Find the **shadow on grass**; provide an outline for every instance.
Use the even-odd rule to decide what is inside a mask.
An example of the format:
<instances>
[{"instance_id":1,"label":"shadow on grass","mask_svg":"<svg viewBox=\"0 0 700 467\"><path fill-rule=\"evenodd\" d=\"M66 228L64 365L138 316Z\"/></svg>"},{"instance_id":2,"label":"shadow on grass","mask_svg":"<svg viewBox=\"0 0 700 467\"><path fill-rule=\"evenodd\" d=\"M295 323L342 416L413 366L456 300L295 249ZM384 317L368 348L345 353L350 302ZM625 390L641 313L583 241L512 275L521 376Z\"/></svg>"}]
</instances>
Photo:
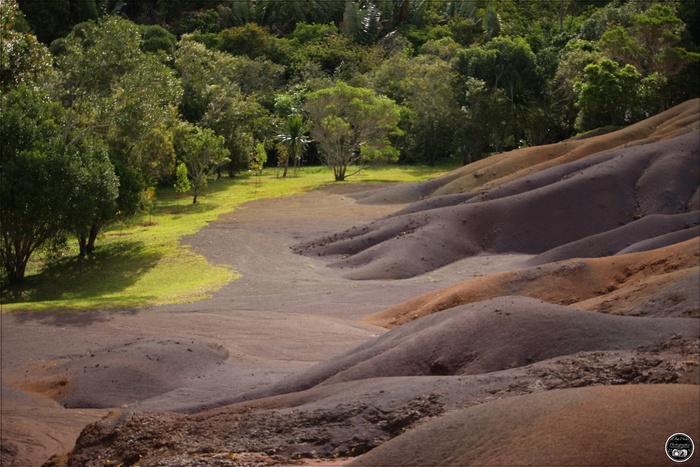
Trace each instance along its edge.
<instances>
[{"instance_id":1,"label":"shadow on grass","mask_svg":"<svg viewBox=\"0 0 700 467\"><path fill-rule=\"evenodd\" d=\"M223 177L220 179L210 181L208 186L203 192L199 194L197 203L193 203L193 197L191 193L178 193L171 187L160 187L158 190L158 200L153 209L153 213L168 213L175 210L182 214L206 212L216 208L218 203L207 202L208 198L213 197L221 192L227 191L231 186L236 185L244 186L249 177Z\"/></svg>"},{"instance_id":2,"label":"shadow on grass","mask_svg":"<svg viewBox=\"0 0 700 467\"><path fill-rule=\"evenodd\" d=\"M53 301L69 300L77 302L92 302L100 309L100 302L104 303L103 307L108 308L136 305L149 297L133 297L125 296L109 300L103 297L117 294L137 282L139 278L156 265L162 255L148 250L141 241L123 240L100 246L93 256L85 258L70 258L48 267L39 274L27 277L24 283L18 286L9 286L3 287L2 293L5 304L37 303Z\"/></svg>"},{"instance_id":3,"label":"shadow on grass","mask_svg":"<svg viewBox=\"0 0 700 467\"><path fill-rule=\"evenodd\" d=\"M161 215L165 214L170 215L183 215L207 212L215 209L218 207L218 203L210 202L207 201L206 196L200 196L196 204L191 203L191 198L187 199L171 200L160 201L153 207L152 214L155 215Z\"/></svg>"}]
</instances>

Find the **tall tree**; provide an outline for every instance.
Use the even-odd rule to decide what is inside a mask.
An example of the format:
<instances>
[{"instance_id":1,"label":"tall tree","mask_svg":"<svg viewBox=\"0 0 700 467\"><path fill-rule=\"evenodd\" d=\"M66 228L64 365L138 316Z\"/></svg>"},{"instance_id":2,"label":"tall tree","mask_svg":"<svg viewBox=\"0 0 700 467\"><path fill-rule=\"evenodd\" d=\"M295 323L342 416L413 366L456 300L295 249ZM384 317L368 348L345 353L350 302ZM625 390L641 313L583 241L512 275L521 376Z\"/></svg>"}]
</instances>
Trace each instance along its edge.
<instances>
[{"instance_id":1,"label":"tall tree","mask_svg":"<svg viewBox=\"0 0 700 467\"><path fill-rule=\"evenodd\" d=\"M79 253L81 257L92 254L95 249L95 242L102 227L114 218L114 212L118 209L117 200L119 193L119 181L114 167L109 158L107 147L99 137L90 133L78 129L79 134L66 143L64 151L72 177L70 181L73 194L67 213L66 229L77 236L79 248ZM69 135L75 134L76 130L70 130L63 133Z\"/></svg>"},{"instance_id":2,"label":"tall tree","mask_svg":"<svg viewBox=\"0 0 700 467\"><path fill-rule=\"evenodd\" d=\"M314 0L292 1L264 0L258 0L256 7L259 23L274 28L277 33L287 33L293 30L298 22L310 23L325 24L333 21L340 22L343 12L345 0Z\"/></svg>"},{"instance_id":3,"label":"tall tree","mask_svg":"<svg viewBox=\"0 0 700 467\"><path fill-rule=\"evenodd\" d=\"M685 48L680 46L681 34L685 26L682 20L676 16L673 7L668 4L655 3L646 12L632 16L630 27L625 27L618 25L606 31L600 39L601 46L613 59L634 66L652 87L658 97L659 108L654 110L664 110L667 106L667 97L664 92L669 78L679 74L688 64L700 60L700 54L689 51Z\"/></svg>"},{"instance_id":4,"label":"tall tree","mask_svg":"<svg viewBox=\"0 0 700 467\"><path fill-rule=\"evenodd\" d=\"M273 132L270 113L257 99L273 101L273 92L282 75L281 67L263 59L253 60L244 56L236 56L209 49L185 36L180 42L176 57L176 66L184 81L185 89L182 110L188 121L212 129L220 136L224 136L226 147L229 151L229 162L227 166L230 176L247 169L257 141L263 141Z\"/></svg>"},{"instance_id":5,"label":"tall tree","mask_svg":"<svg viewBox=\"0 0 700 467\"><path fill-rule=\"evenodd\" d=\"M67 112L60 104L51 102L46 94L34 86L20 85L2 95L0 110L0 138L3 142L0 154L1 176L0 231L0 248L3 269L7 272L10 284L23 281L30 256L52 239L59 238L67 231L76 232L81 240L91 233L85 228L94 224L104 211L116 202L118 184L113 167L107 157L106 147L98 138L73 125Z\"/></svg>"},{"instance_id":6,"label":"tall tree","mask_svg":"<svg viewBox=\"0 0 700 467\"><path fill-rule=\"evenodd\" d=\"M501 89L511 105L508 114L510 118L510 147L517 147L524 138L527 133L526 125L529 117L529 112L537 107L538 102L544 94L544 80L537 63L536 57L527 43L524 39L507 37L495 37L481 48L471 48L458 53L457 69L464 79L471 77L482 81L494 89Z\"/></svg>"},{"instance_id":7,"label":"tall tree","mask_svg":"<svg viewBox=\"0 0 700 467\"><path fill-rule=\"evenodd\" d=\"M353 87L339 81L335 86L318 90L307 96L306 109L314 122L310 135L318 142L323 152L326 163L333 168L335 180L340 181L353 174L347 174L348 167L363 160L373 160L381 158L397 160L399 151L392 147L388 139L391 134L400 132L398 125L400 108L394 101L376 94L370 89Z\"/></svg>"},{"instance_id":8,"label":"tall tree","mask_svg":"<svg viewBox=\"0 0 700 467\"><path fill-rule=\"evenodd\" d=\"M293 159L295 168L299 165L299 161L303 155L303 153L310 141L307 135L309 129L307 124L301 115L292 115L283 121L277 136L278 140L286 147L286 149L282 163L283 169L283 177L286 177L289 165L289 157Z\"/></svg>"},{"instance_id":9,"label":"tall tree","mask_svg":"<svg viewBox=\"0 0 700 467\"><path fill-rule=\"evenodd\" d=\"M118 203L110 218L134 214L138 209L142 192L158 180L174 171L175 156L172 141L172 129L177 119L177 104L181 101L182 90L177 75L160 60L160 55L142 51L142 30L132 22L115 17L106 17L101 20L78 24L66 38L55 41L52 45L58 69L63 81L61 99L73 114L75 120L108 143L110 159L120 180ZM95 235L90 235L86 249L93 249ZM106 221L93 224L91 230L98 231Z\"/></svg>"},{"instance_id":10,"label":"tall tree","mask_svg":"<svg viewBox=\"0 0 700 467\"><path fill-rule=\"evenodd\" d=\"M456 135L462 119L457 92L457 75L452 69L450 64L436 57L424 55L415 59L416 67L412 69L408 82L410 93L404 104L407 108L411 110L414 117L410 129L416 143L416 151L422 155L421 159L432 165L439 159L449 156L455 148Z\"/></svg>"},{"instance_id":11,"label":"tall tree","mask_svg":"<svg viewBox=\"0 0 700 467\"><path fill-rule=\"evenodd\" d=\"M23 25L23 17L15 0L3 0L0 4L0 89L5 89L23 82L32 81L40 77L45 77L52 69L52 57L47 48L37 40L36 36L28 33Z\"/></svg>"},{"instance_id":12,"label":"tall tree","mask_svg":"<svg viewBox=\"0 0 700 467\"><path fill-rule=\"evenodd\" d=\"M217 136L213 130L205 128L203 129L194 125L183 123L177 131L176 138L176 145L179 156L186 166L191 188L193 192L193 204L197 203L198 196L206 189L210 175L216 171L217 167L225 163L229 152L225 147L223 137Z\"/></svg>"},{"instance_id":13,"label":"tall tree","mask_svg":"<svg viewBox=\"0 0 700 467\"><path fill-rule=\"evenodd\" d=\"M578 131L584 131L607 125L617 125L628 124L635 120L630 118L636 110L641 76L634 66L628 65L621 67L614 61L607 58L598 63L591 64L585 67L585 77L583 82L578 82L575 86L579 96L576 105L580 108L576 123Z\"/></svg>"}]
</instances>

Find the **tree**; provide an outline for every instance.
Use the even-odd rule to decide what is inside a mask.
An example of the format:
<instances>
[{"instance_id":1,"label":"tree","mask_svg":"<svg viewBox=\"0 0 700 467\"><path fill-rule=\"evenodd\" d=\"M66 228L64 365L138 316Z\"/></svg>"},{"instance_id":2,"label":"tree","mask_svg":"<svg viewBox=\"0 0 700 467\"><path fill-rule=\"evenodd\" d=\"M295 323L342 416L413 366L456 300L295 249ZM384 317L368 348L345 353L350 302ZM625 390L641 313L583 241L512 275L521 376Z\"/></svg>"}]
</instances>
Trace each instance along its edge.
<instances>
[{"instance_id":1,"label":"tree","mask_svg":"<svg viewBox=\"0 0 700 467\"><path fill-rule=\"evenodd\" d=\"M634 66L653 88L658 98L659 111L666 110L668 97L664 95L668 79L683 71L688 64L700 60L700 54L689 51L679 45L681 41L681 33L685 26L682 20L676 16L672 5L655 3L644 13L632 15L630 27L624 27L619 25L607 30L600 39L601 46L614 60Z\"/></svg>"},{"instance_id":2,"label":"tree","mask_svg":"<svg viewBox=\"0 0 700 467\"><path fill-rule=\"evenodd\" d=\"M353 87L339 81L335 86L318 90L307 96L306 109L314 122L310 135L317 141L323 151L326 163L333 168L335 181L343 181L348 176L347 167L363 160L370 160L385 157L389 160L398 158L398 151L391 146L388 139L389 135L401 132L398 127L400 108L394 101L376 94L370 89Z\"/></svg>"},{"instance_id":3,"label":"tree","mask_svg":"<svg viewBox=\"0 0 700 467\"><path fill-rule=\"evenodd\" d=\"M96 22L81 23L65 38L52 43L58 68L64 75L62 100L109 143L111 158L118 158L120 162L139 170L146 179L154 179L171 174L174 168L174 153L171 145L167 146L172 138L171 132L177 118L177 106L181 100L182 90L179 80L173 71L160 61L160 55L145 52L140 48L143 44L142 29L130 21L114 17L108 17Z\"/></svg>"},{"instance_id":4,"label":"tree","mask_svg":"<svg viewBox=\"0 0 700 467\"><path fill-rule=\"evenodd\" d=\"M257 143L255 149L255 155L251 158L250 169L254 172L258 179L256 186L256 191L257 193L257 188L260 183L260 179L264 165L267 160L267 153L265 147L263 143Z\"/></svg>"},{"instance_id":5,"label":"tree","mask_svg":"<svg viewBox=\"0 0 700 467\"><path fill-rule=\"evenodd\" d=\"M526 125L529 119L529 113L537 107L538 102L544 95L544 80L540 72L535 55L525 40L521 38L496 37L480 48L471 48L458 53L457 69L465 80L469 77L475 78L482 81L495 90L500 88L511 105L506 115L510 116L509 126L510 140L507 146L514 147L519 146L527 133Z\"/></svg>"},{"instance_id":6,"label":"tree","mask_svg":"<svg viewBox=\"0 0 700 467\"><path fill-rule=\"evenodd\" d=\"M604 59L599 63L589 64L585 69L585 77L583 82L576 83L575 88L578 92L577 106L580 108L575 127L580 131L584 131L607 125L619 125L629 123L635 120L632 116L637 106L637 101L641 76L634 66L628 65L621 67L615 62L609 59Z\"/></svg>"},{"instance_id":7,"label":"tree","mask_svg":"<svg viewBox=\"0 0 700 467\"><path fill-rule=\"evenodd\" d=\"M81 257L92 254L95 249L95 242L102 227L114 218L114 212L118 209L119 181L114 168L109 158L107 147L100 138L88 132L83 131L81 135L76 135L73 141L67 143L65 149L72 178L70 182L73 193L67 214L67 222L66 229L74 233L78 239L79 253Z\"/></svg>"},{"instance_id":8,"label":"tree","mask_svg":"<svg viewBox=\"0 0 700 467\"><path fill-rule=\"evenodd\" d=\"M47 48L39 42L34 35L27 33L22 26L23 19L22 14L14 0L3 0L0 4L0 89L5 89L49 74L52 68L52 58Z\"/></svg>"},{"instance_id":9,"label":"tree","mask_svg":"<svg viewBox=\"0 0 700 467\"><path fill-rule=\"evenodd\" d=\"M576 105L578 94L575 89L575 83L584 81L585 75L584 69L588 64L598 63L605 58L604 54L596 49L593 43L587 41L571 40L560 53L561 57L553 78L550 83L550 102L546 109L549 115L564 132L560 140L572 135L575 131L574 124L579 110Z\"/></svg>"},{"instance_id":10,"label":"tree","mask_svg":"<svg viewBox=\"0 0 700 467\"><path fill-rule=\"evenodd\" d=\"M308 126L301 115L293 115L284 120L281 126L280 131L277 137L282 144L288 149L285 152L282 164L284 168L282 177L286 177L288 169L290 156L293 158L295 167L297 167L300 159L310 140L307 136Z\"/></svg>"},{"instance_id":11,"label":"tree","mask_svg":"<svg viewBox=\"0 0 700 467\"><path fill-rule=\"evenodd\" d=\"M247 170L256 141L263 141L272 131L272 124L270 114L258 101L258 97L272 101L272 93L281 77L281 67L264 60L252 60L247 57L237 57L224 53L206 49L203 45L186 37L181 40L176 56L176 66L182 76L185 87L185 95L181 109L189 122L212 129L219 135L225 138L226 147L229 151L228 171L231 176L240 171Z\"/></svg>"},{"instance_id":12,"label":"tree","mask_svg":"<svg viewBox=\"0 0 700 467\"><path fill-rule=\"evenodd\" d=\"M191 189L191 185L189 181L188 174L187 165L183 162L177 166L176 173L176 182L174 186L178 193L186 193Z\"/></svg>"},{"instance_id":13,"label":"tree","mask_svg":"<svg viewBox=\"0 0 700 467\"><path fill-rule=\"evenodd\" d=\"M199 127L189 124L182 124L176 135L176 146L179 156L186 165L191 187L193 191L193 204L197 204L197 198L208 185L208 179L210 175L220 165L227 161L228 152L224 144L224 138L216 135L213 130Z\"/></svg>"},{"instance_id":14,"label":"tree","mask_svg":"<svg viewBox=\"0 0 700 467\"><path fill-rule=\"evenodd\" d=\"M423 56L416 59L416 67L413 68L407 83L410 90L410 96L406 99L405 106L412 111L414 117L412 121L411 132L415 139L416 146L415 150L422 155L421 160L426 161L432 166L438 159L449 156L454 148L456 133L455 129L460 127L462 117L458 103L457 88L457 75L448 63L436 57Z\"/></svg>"},{"instance_id":15,"label":"tree","mask_svg":"<svg viewBox=\"0 0 700 467\"><path fill-rule=\"evenodd\" d=\"M88 251L94 248L94 241L101 227L111 220L131 215L138 211L143 191L174 171L175 157L172 132L177 118L177 104L181 101L182 89L173 71L161 62L162 54L153 54L142 51L142 29L130 21L115 17L106 17L101 20L78 24L66 38L55 41L52 45L58 70L62 76L60 100L71 110L73 120L107 143L111 162L119 179L119 195L116 206L109 217L104 213L103 219L92 226L86 247Z\"/></svg>"},{"instance_id":16,"label":"tree","mask_svg":"<svg viewBox=\"0 0 700 467\"><path fill-rule=\"evenodd\" d=\"M371 3L364 7L357 2L351 1L346 4L346 8L343 17L343 33L352 38L358 43L367 44L374 43L378 38L382 32L382 12L377 6Z\"/></svg>"},{"instance_id":17,"label":"tree","mask_svg":"<svg viewBox=\"0 0 700 467\"><path fill-rule=\"evenodd\" d=\"M484 81L474 78L468 78L465 87L465 98L466 104L461 108L467 120L458 134L462 140L461 149L462 160L465 165L478 159L491 148L497 152L501 152L509 131L508 112L509 104L502 89L494 89L486 85Z\"/></svg>"},{"instance_id":18,"label":"tree","mask_svg":"<svg viewBox=\"0 0 700 467\"><path fill-rule=\"evenodd\" d=\"M100 13L96 0L75 0L55 1L33 0L19 0L20 7L27 17L41 42L48 44L57 39L66 35L75 24L97 18ZM106 6L107 1L99 1Z\"/></svg>"},{"instance_id":19,"label":"tree","mask_svg":"<svg viewBox=\"0 0 700 467\"><path fill-rule=\"evenodd\" d=\"M2 168L0 188L0 250L3 268L7 273L10 284L23 281L30 257L40 248L52 240L62 238L65 232L75 232L81 240L81 251L91 233L89 227L100 221L104 212L111 209L116 200L118 183L113 167L109 162L105 145L96 137L73 125L67 111L59 104L48 100L46 94L35 87L22 84L3 94L0 109L0 138L2 142L0 156Z\"/></svg>"},{"instance_id":20,"label":"tree","mask_svg":"<svg viewBox=\"0 0 700 467\"><path fill-rule=\"evenodd\" d=\"M41 97L23 85L3 95L0 110L1 135L3 143L0 147L2 171L0 214L0 224L2 264L11 285L24 280L27 263L34 252L61 232L65 221L64 217L69 203L69 195L63 190L62 177L56 177L67 170L62 160L61 153L55 150L62 129L59 121L63 118L61 105L42 102Z\"/></svg>"},{"instance_id":21,"label":"tree","mask_svg":"<svg viewBox=\"0 0 700 467\"><path fill-rule=\"evenodd\" d=\"M457 131L463 118L459 103L457 75L448 61L438 56L426 53L411 58L404 53L394 53L369 74L373 87L379 92L401 104L405 110L402 114L400 126L409 137L400 140L402 156L414 161L418 160L432 164L438 159L448 156L455 150ZM444 51L438 45L454 43L450 40L441 40L427 42L422 51L433 51L441 56Z\"/></svg>"},{"instance_id":22,"label":"tree","mask_svg":"<svg viewBox=\"0 0 700 467\"><path fill-rule=\"evenodd\" d=\"M275 28L279 32L288 32L294 30L295 25L300 22L323 24L336 20L338 23L342 16L345 0L316 0L294 1L260 0L258 3L258 21L262 24Z\"/></svg>"}]
</instances>

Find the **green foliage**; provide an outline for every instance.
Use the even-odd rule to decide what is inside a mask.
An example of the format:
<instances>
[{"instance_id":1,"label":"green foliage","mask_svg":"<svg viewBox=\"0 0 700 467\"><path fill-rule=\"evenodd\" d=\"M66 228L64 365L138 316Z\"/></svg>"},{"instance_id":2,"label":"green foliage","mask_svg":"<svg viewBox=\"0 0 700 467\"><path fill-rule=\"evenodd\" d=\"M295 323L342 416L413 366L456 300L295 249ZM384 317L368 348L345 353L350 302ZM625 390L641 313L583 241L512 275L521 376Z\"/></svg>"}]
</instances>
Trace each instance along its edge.
<instances>
[{"instance_id":1,"label":"green foliage","mask_svg":"<svg viewBox=\"0 0 700 467\"><path fill-rule=\"evenodd\" d=\"M175 190L179 193L186 193L191 189L191 185L189 181L188 174L187 165L183 162L177 166L176 173L176 182L174 186Z\"/></svg>"},{"instance_id":2,"label":"green foliage","mask_svg":"<svg viewBox=\"0 0 700 467\"><path fill-rule=\"evenodd\" d=\"M517 92L521 89L534 94L541 94L544 84L538 68L535 55L525 40L521 38L498 37L493 39L480 48L471 48L459 54L458 70L464 75L474 77L482 80L492 87L503 89L512 102L517 103L523 102L526 98L526 93Z\"/></svg>"},{"instance_id":3,"label":"green foliage","mask_svg":"<svg viewBox=\"0 0 700 467\"><path fill-rule=\"evenodd\" d=\"M281 33L289 33L295 29L295 25L301 22L308 23L327 24L332 21L337 21L341 19L345 0L315 0L293 1L261 0L256 4L259 23L275 29L275 31Z\"/></svg>"},{"instance_id":4,"label":"green foliage","mask_svg":"<svg viewBox=\"0 0 700 467\"><path fill-rule=\"evenodd\" d=\"M176 67L184 79L185 94L182 106L182 112L189 121L214 130L218 135L223 137L230 156L227 168L230 175L248 169L251 155L254 150L255 141L264 141L272 131L272 124L269 112L259 101L267 102L274 101L273 92L281 78L281 70L279 66L261 59L253 60L244 56L234 56L220 52L206 49L203 45L185 37L180 42L176 56Z\"/></svg>"},{"instance_id":5,"label":"green foliage","mask_svg":"<svg viewBox=\"0 0 700 467\"><path fill-rule=\"evenodd\" d=\"M255 149L255 154L252 159L250 169L259 173L263 170L264 165L267 161L267 153L265 147L263 143L257 143Z\"/></svg>"},{"instance_id":6,"label":"green foliage","mask_svg":"<svg viewBox=\"0 0 700 467\"><path fill-rule=\"evenodd\" d=\"M122 163L139 169L145 179L156 179L172 172L174 165L174 154L171 142L170 129L175 122L177 107L182 95L182 89L178 79L173 72L156 57L141 50L141 32L137 26L129 21L116 18L107 18L99 22L82 23L64 41L63 52L56 60L59 69L63 74L65 82L63 99L84 121L105 138L109 146L111 160L120 159Z\"/></svg>"},{"instance_id":7,"label":"green foliage","mask_svg":"<svg viewBox=\"0 0 700 467\"><path fill-rule=\"evenodd\" d=\"M307 42L295 49L290 58L291 75L298 77L301 82L306 81L309 68L316 67L327 76L332 76L340 66L358 69L362 67L362 53L363 49L346 36L330 33L321 38Z\"/></svg>"},{"instance_id":8,"label":"green foliage","mask_svg":"<svg viewBox=\"0 0 700 467\"><path fill-rule=\"evenodd\" d=\"M97 138L74 127L66 110L56 103L49 102L44 93L23 84L2 95L0 136L3 142L0 163L2 167L0 218L2 264L10 283L22 282L29 259L39 248L69 231L76 232L82 241L81 246L86 246L91 226L112 214L116 204L118 182L113 167L108 159L105 145Z\"/></svg>"},{"instance_id":9,"label":"green foliage","mask_svg":"<svg viewBox=\"0 0 700 467\"><path fill-rule=\"evenodd\" d=\"M23 82L34 81L41 78L46 79L52 70L52 59L46 47L37 41L35 36L22 30L23 18L22 13L19 9L15 0L3 0L0 4L0 89L6 89L11 86L15 86Z\"/></svg>"},{"instance_id":10,"label":"green foliage","mask_svg":"<svg viewBox=\"0 0 700 467\"><path fill-rule=\"evenodd\" d=\"M283 168L283 177L286 177L289 165L289 157L292 156L294 163L294 167L298 167L301 163L303 153L310 141L307 135L310 126L306 123L301 115L292 115L283 120L280 130L277 136L280 143L285 146L286 150L280 163Z\"/></svg>"},{"instance_id":11,"label":"green foliage","mask_svg":"<svg viewBox=\"0 0 700 467\"><path fill-rule=\"evenodd\" d=\"M177 40L175 36L159 25L143 25L141 28L143 41L140 48L145 52L156 53L162 53L167 57L173 57Z\"/></svg>"},{"instance_id":12,"label":"green foliage","mask_svg":"<svg viewBox=\"0 0 700 467\"><path fill-rule=\"evenodd\" d=\"M284 119L294 115L301 115L304 111L303 106L306 94L308 90L306 86L302 84L290 87L286 92L278 94L275 98L275 102L274 107L275 113L279 118Z\"/></svg>"},{"instance_id":13,"label":"green foliage","mask_svg":"<svg viewBox=\"0 0 700 467\"><path fill-rule=\"evenodd\" d=\"M510 105L507 114L509 121L507 132L509 138L500 138L493 141L496 150L521 146L525 140L530 119L545 95L545 81L535 55L526 41L522 38L513 38L502 36L492 39L481 48L471 48L458 54L456 67L463 79L472 78L482 81L494 90L500 90L507 99Z\"/></svg>"},{"instance_id":14,"label":"green foliage","mask_svg":"<svg viewBox=\"0 0 700 467\"><path fill-rule=\"evenodd\" d=\"M114 167L109 159L107 147L99 138L88 133L84 133L73 138L66 147L66 155L68 159L69 169L73 175L71 182L74 195L68 208L66 230L73 232L78 239L80 255L92 254L95 250L95 242L100 229L108 222L113 219L118 210L119 182Z\"/></svg>"},{"instance_id":15,"label":"green foliage","mask_svg":"<svg viewBox=\"0 0 700 467\"><path fill-rule=\"evenodd\" d=\"M218 12L214 9L204 9L185 13L182 18L176 31L181 34L197 31L204 33L215 33L221 31L222 27Z\"/></svg>"},{"instance_id":16,"label":"green foliage","mask_svg":"<svg viewBox=\"0 0 700 467\"><path fill-rule=\"evenodd\" d=\"M97 19L100 13L97 2L93 0L72 0L60 1L28 0L19 0L19 5L40 41L47 44L67 34L76 23Z\"/></svg>"},{"instance_id":17,"label":"green foliage","mask_svg":"<svg viewBox=\"0 0 700 467\"><path fill-rule=\"evenodd\" d=\"M487 38L490 39L496 37L500 34L501 30L501 21L499 16L493 8L488 8L485 12L482 21L482 27Z\"/></svg>"},{"instance_id":18,"label":"green foliage","mask_svg":"<svg viewBox=\"0 0 700 467\"><path fill-rule=\"evenodd\" d=\"M496 151L500 151L505 146L509 131L509 121L508 117L509 103L503 89L494 89L490 87L483 81L475 78L469 77L466 82L465 89L466 104L462 109L467 119L462 134L461 154L463 163L467 164L482 157L491 148Z\"/></svg>"},{"instance_id":19,"label":"green foliage","mask_svg":"<svg viewBox=\"0 0 700 467\"><path fill-rule=\"evenodd\" d=\"M458 129L461 125L462 116L460 112L457 77L449 62L433 55L420 55L416 57L408 57L402 54L394 54L380 65L371 75L371 81L375 89L404 106L406 110L402 115L400 126L409 137L398 139L397 144L404 151L404 159L425 162L432 164L438 159L450 156L459 149ZM436 53L441 53L438 45L431 42L425 45L422 51L431 50L428 46L434 44ZM449 40L443 39L440 43L447 44Z\"/></svg>"},{"instance_id":20,"label":"green foliage","mask_svg":"<svg viewBox=\"0 0 700 467\"><path fill-rule=\"evenodd\" d=\"M400 133L398 126L400 108L394 101L377 95L370 89L353 87L339 81L335 86L315 91L307 96L306 108L314 122L311 134L321 147L326 163L333 168L335 181L343 181L348 176L347 167L362 160L368 161L383 158L394 160L399 156L388 140L389 135Z\"/></svg>"},{"instance_id":21,"label":"green foliage","mask_svg":"<svg viewBox=\"0 0 700 467\"><path fill-rule=\"evenodd\" d=\"M2 95L0 136L3 142L0 154L2 167L0 188L2 201L0 205L0 225L2 265L10 283L18 283L24 279L27 263L34 252L64 228L64 217L70 202L70 197L63 184L65 171L60 143L64 113L59 105L44 102L41 95L24 86L20 87Z\"/></svg>"},{"instance_id":22,"label":"green foliage","mask_svg":"<svg viewBox=\"0 0 700 467\"><path fill-rule=\"evenodd\" d=\"M462 18L458 16L450 17L447 27L450 32L453 39L462 46L467 47L471 45L479 38L481 33L480 20L475 20L471 18Z\"/></svg>"},{"instance_id":23,"label":"green foliage","mask_svg":"<svg viewBox=\"0 0 700 467\"><path fill-rule=\"evenodd\" d=\"M453 38L453 32L448 26L438 25L421 27L411 24L399 26L398 31L408 39L417 50L427 42L433 40L438 40L445 37Z\"/></svg>"},{"instance_id":24,"label":"green foliage","mask_svg":"<svg viewBox=\"0 0 700 467\"><path fill-rule=\"evenodd\" d=\"M274 37L262 27L256 24L249 23L243 26L227 29L219 33L220 40L219 45L219 50L235 55L245 55L250 58L254 58L268 55L274 45Z\"/></svg>"},{"instance_id":25,"label":"green foliage","mask_svg":"<svg viewBox=\"0 0 700 467\"><path fill-rule=\"evenodd\" d=\"M119 194L116 207L109 216L102 210L102 217L92 224L87 249L94 249L94 240L102 226L111 220L124 219L138 211L144 188L173 173L175 157L172 141L172 129L177 119L177 107L182 95L180 83L173 71L164 64L156 54L146 53L142 50L142 30L132 22L114 17L107 17L97 22L81 23L55 47L61 52L56 58L57 68L61 75L60 99L70 108L74 119L88 131L107 142L110 161L119 180Z\"/></svg>"},{"instance_id":26,"label":"green foliage","mask_svg":"<svg viewBox=\"0 0 700 467\"><path fill-rule=\"evenodd\" d=\"M229 152L225 146L223 137L217 136L213 130L188 124L182 124L176 133L176 145L178 156L186 165L193 195L193 204L197 203L198 196L206 189L210 175L220 166L226 162Z\"/></svg>"},{"instance_id":27,"label":"green foliage","mask_svg":"<svg viewBox=\"0 0 700 467\"><path fill-rule=\"evenodd\" d=\"M381 24L382 20L382 12L378 7L371 3L365 6L360 5L358 2L351 1L346 4L346 8L343 17L343 34L354 39L357 42L363 44L370 44L376 41L382 32Z\"/></svg>"},{"instance_id":28,"label":"green foliage","mask_svg":"<svg viewBox=\"0 0 700 467\"><path fill-rule=\"evenodd\" d=\"M339 30L333 23L325 24L309 24L302 22L296 24L294 31L288 36L289 39L298 41L299 44L305 44L312 41L321 40L325 37L332 34L338 34Z\"/></svg>"},{"instance_id":29,"label":"green foliage","mask_svg":"<svg viewBox=\"0 0 700 467\"><path fill-rule=\"evenodd\" d=\"M631 15L629 27L617 26L608 29L600 38L601 47L612 59L634 66L648 82L658 97L660 107L654 111L665 110L667 98L665 89L669 78L679 74L689 63L700 61L700 54L689 51L679 46L684 25L681 19L677 17L671 5L663 4L655 4L643 13Z\"/></svg>"},{"instance_id":30,"label":"green foliage","mask_svg":"<svg viewBox=\"0 0 700 467\"><path fill-rule=\"evenodd\" d=\"M579 97L577 103L580 110L576 123L578 131L585 131L607 125L618 125L629 123L636 108L639 93L641 76L634 66L628 65L621 67L615 62L606 58L598 64L586 65L584 81L576 84Z\"/></svg>"}]
</instances>

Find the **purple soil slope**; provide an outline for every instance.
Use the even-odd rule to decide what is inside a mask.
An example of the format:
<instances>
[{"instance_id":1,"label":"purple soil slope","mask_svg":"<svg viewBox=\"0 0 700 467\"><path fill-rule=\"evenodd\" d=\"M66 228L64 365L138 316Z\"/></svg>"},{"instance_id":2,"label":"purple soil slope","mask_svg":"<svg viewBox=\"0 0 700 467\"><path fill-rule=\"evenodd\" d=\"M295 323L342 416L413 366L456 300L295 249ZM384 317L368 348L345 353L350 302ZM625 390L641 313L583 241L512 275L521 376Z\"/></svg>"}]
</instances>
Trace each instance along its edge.
<instances>
[{"instance_id":1,"label":"purple soil slope","mask_svg":"<svg viewBox=\"0 0 700 467\"><path fill-rule=\"evenodd\" d=\"M631 349L656 343L675 335L694 337L698 334L698 320L678 318L646 318L615 316L578 310L525 297L510 296L497 298L454 308L430 315L403 325L337 357L333 358L297 375L286 378L278 384L230 401L236 402L304 390L319 385L390 376L472 375L519 367L555 357L584 351Z\"/></svg>"},{"instance_id":2,"label":"purple soil slope","mask_svg":"<svg viewBox=\"0 0 700 467\"><path fill-rule=\"evenodd\" d=\"M354 196L359 202L375 204L398 203L409 203L440 196L461 193L476 193L490 189L545 169L577 160L598 153L613 149L671 139L690 132L697 131L697 125L700 120L700 99L693 99L643 121L610 133L592 137L584 137L547 145L525 148L495 155L475 162L430 181L420 183L404 184L381 190L374 190Z\"/></svg>"},{"instance_id":3,"label":"purple soil slope","mask_svg":"<svg viewBox=\"0 0 700 467\"><path fill-rule=\"evenodd\" d=\"M477 195L452 195L442 203L436 200L410 207L407 211L332 235L302 243L295 248L298 252L307 255L328 256L336 260L329 265L342 270L344 276L351 279L400 279L422 274L464 258L485 253L510 253L541 254L553 249L629 225L636 242L697 225L697 212L692 211L700 179L700 140L697 131L665 141L611 150L545 169ZM599 250L613 254L630 245L617 245L596 242ZM655 215L666 217L635 224L638 220ZM610 232L612 240L620 237Z\"/></svg>"}]
</instances>

